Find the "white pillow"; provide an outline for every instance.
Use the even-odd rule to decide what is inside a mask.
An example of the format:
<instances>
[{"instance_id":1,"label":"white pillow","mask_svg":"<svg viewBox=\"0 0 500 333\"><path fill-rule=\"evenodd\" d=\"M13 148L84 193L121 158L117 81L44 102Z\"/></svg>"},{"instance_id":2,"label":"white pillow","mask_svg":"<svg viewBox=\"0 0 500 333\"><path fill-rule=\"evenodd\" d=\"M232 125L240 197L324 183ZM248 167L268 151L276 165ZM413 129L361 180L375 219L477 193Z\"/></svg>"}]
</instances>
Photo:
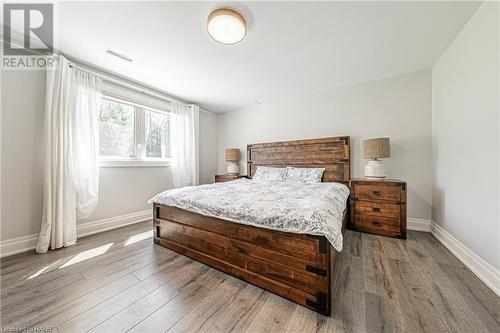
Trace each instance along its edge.
<instances>
[{"instance_id":1,"label":"white pillow","mask_svg":"<svg viewBox=\"0 0 500 333\"><path fill-rule=\"evenodd\" d=\"M252 179L254 180L273 181L284 181L286 176L287 170L286 168L258 166Z\"/></svg>"},{"instance_id":2,"label":"white pillow","mask_svg":"<svg viewBox=\"0 0 500 333\"><path fill-rule=\"evenodd\" d=\"M287 171L285 179L286 182L306 183L310 184L313 183L320 183L324 172L326 168L305 168L287 167Z\"/></svg>"}]
</instances>

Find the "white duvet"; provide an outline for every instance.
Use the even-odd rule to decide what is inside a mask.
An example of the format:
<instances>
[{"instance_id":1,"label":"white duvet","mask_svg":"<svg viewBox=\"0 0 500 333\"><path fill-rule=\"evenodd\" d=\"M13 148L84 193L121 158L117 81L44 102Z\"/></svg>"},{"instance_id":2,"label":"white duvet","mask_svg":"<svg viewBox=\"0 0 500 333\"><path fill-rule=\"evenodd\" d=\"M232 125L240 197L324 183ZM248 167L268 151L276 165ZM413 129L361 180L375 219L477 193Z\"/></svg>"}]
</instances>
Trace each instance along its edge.
<instances>
[{"instance_id":1,"label":"white duvet","mask_svg":"<svg viewBox=\"0 0 500 333\"><path fill-rule=\"evenodd\" d=\"M340 183L327 183L306 184L287 182L274 182L240 179L234 181L204 185L187 187L165 191L152 198L149 202L168 205L204 215L216 217L234 222L287 232L325 236L337 251L342 251L342 219L349 193L348 187Z\"/></svg>"}]
</instances>

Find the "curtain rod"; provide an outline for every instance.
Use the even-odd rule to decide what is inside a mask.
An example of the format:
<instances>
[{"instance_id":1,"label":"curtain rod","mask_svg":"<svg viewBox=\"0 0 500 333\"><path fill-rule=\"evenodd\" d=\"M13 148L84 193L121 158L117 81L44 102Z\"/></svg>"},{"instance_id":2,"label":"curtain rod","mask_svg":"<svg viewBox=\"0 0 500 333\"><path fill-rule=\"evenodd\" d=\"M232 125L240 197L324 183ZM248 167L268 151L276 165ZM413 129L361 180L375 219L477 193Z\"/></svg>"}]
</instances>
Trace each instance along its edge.
<instances>
[{"instance_id":1,"label":"curtain rod","mask_svg":"<svg viewBox=\"0 0 500 333\"><path fill-rule=\"evenodd\" d=\"M95 75L101 78L106 81L114 83L140 92L160 99L181 104L186 106L190 106L190 104L186 103L174 98L163 96L165 95L158 94L150 90L138 87L136 85L127 83L109 76L87 69L82 67L77 64L70 61L69 67L77 69ZM203 109L199 111L205 112Z\"/></svg>"}]
</instances>

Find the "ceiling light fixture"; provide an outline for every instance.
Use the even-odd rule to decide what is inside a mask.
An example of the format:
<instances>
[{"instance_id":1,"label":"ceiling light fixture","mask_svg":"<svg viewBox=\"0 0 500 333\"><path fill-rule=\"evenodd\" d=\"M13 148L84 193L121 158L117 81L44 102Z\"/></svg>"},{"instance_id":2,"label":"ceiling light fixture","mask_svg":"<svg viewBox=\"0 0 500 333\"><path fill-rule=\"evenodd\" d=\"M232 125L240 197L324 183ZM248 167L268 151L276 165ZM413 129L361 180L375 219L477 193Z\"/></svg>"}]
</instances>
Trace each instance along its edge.
<instances>
[{"instance_id":1,"label":"ceiling light fixture","mask_svg":"<svg viewBox=\"0 0 500 333\"><path fill-rule=\"evenodd\" d=\"M246 36L246 22L242 15L232 9L222 8L212 11L208 17L207 24L207 31L211 38L220 43L229 45L238 43Z\"/></svg>"},{"instance_id":2,"label":"ceiling light fixture","mask_svg":"<svg viewBox=\"0 0 500 333\"><path fill-rule=\"evenodd\" d=\"M133 59L123 54L118 53L118 52L113 51L109 49L105 51L111 55L119 58L128 62L132 62Z\"/></svg>"}]
</instances>

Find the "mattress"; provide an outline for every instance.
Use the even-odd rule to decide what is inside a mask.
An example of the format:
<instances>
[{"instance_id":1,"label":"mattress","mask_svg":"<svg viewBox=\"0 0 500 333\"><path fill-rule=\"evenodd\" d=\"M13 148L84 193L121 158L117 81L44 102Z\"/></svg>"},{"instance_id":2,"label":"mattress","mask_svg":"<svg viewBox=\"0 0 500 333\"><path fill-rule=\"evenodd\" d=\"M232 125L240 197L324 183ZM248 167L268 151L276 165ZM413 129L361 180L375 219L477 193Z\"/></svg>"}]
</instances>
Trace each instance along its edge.
<instances>
[{"instance_id":1,"label":"mattress","mask_svg":"<svg viewBox=\"0 0 500 333\"><path fill-rule=\"evenodd\" d=\"M148 203L164 204L200 214L219 218L237 223L286 232L325 236L337 251L341 251L343 242L342 235L342 220L350 190L344 184L329 182L309 184L273 181L261 181L245 179L240 179L234 181L203 185L186 187L164 191L151 199Z\"/></svg>"}]
</instances>

